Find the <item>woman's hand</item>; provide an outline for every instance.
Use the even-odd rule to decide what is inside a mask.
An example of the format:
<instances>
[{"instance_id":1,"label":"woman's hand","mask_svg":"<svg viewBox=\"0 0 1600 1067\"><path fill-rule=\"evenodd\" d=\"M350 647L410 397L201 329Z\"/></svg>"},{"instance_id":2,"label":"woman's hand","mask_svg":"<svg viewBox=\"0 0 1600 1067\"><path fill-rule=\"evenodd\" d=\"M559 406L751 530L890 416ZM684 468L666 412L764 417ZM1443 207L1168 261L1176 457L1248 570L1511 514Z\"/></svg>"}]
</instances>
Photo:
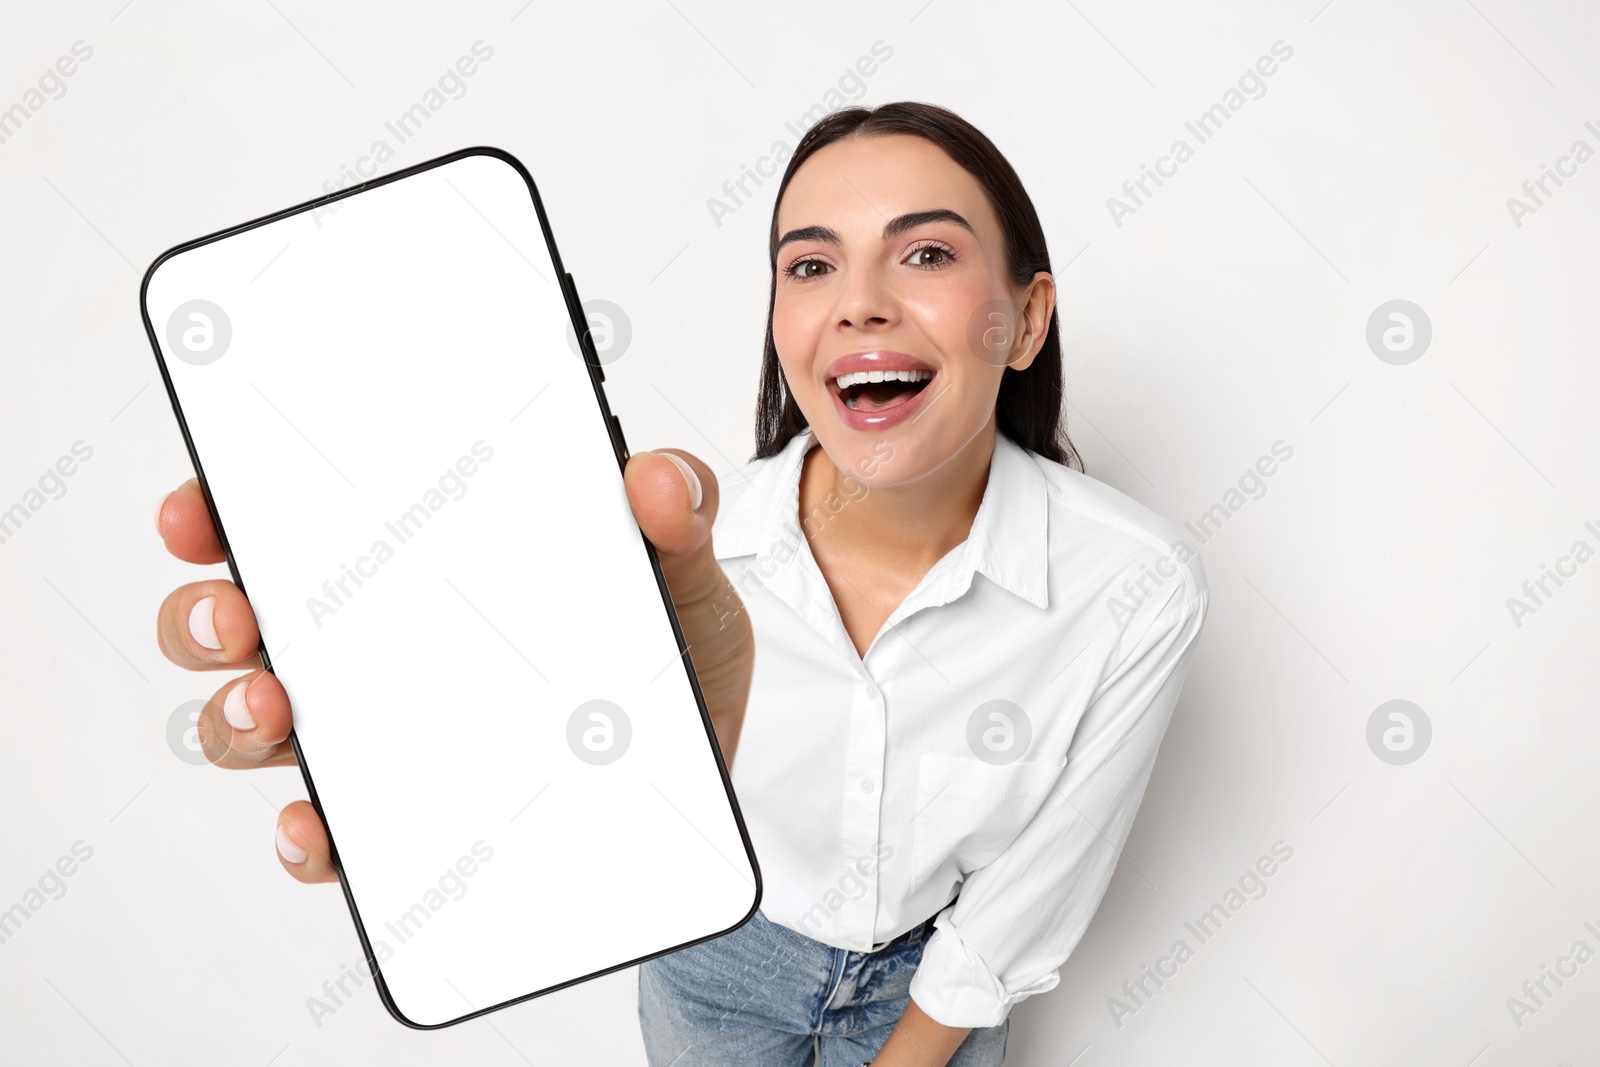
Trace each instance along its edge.
<instances>
[{"instance_id":1,"label":"woman's hand","mask_svg":"<svg viewBox=\"0 0 1600 1067\"><path fill-rule=\"evenodd\" d=\"M683 450L666 449L630 455L624 476L629 503L642 532L655 547L725 761L732 766L749 697L754 659L754 638L749 618L733 585L714 556L710 531L719 506L719 487L714 473L702 462ZM687 463L694 475L682 475L677 463Z\"/></svg>"},{"instance_id":2,"label":"woman's hand","mask_svg":"<svg viewBox=\"0 0 1600 1067\"><path fill-rule=\"evenodd\" d=\"M970 1028L946 1027L927 1016L913 1000L908 1000L903 1015L878 1053L865 1067L944 1067L970 1034Z\"/></svg>"},{"instance_id":3,"label":"woman's hand","mask_svg":"<svg viewBox=\"0 0 1600 1067\"><path fill-rule=\"evenodd\" d=\"M725 759L733 761L749 693L754 657L753 631L735 591L714 557L710 531L718 508L718 482L708 466L681 449L631 455L625 471L626 492L639 528L656 548ZM248 600L229 579L212 579L183 585L166 597L158 612L158 642L168 660L195 671L248 671L244 676L231 678L211 696L198 722L198 735L207 758L220 767L236 769L295 765L296 757L288 740L293 714L285 691L275 676L261 668L257 623ZM199 564L221 563L226 559L197 481L192 479L167 496L159 509L158 528L168 551L183 561ZM276 832L280 862L297 879L306 883L336 881L325 829L309 801L295 801L281 811ZM668 452L695 472L693 480L685 477Z\"/></svg>"}]
</instances>

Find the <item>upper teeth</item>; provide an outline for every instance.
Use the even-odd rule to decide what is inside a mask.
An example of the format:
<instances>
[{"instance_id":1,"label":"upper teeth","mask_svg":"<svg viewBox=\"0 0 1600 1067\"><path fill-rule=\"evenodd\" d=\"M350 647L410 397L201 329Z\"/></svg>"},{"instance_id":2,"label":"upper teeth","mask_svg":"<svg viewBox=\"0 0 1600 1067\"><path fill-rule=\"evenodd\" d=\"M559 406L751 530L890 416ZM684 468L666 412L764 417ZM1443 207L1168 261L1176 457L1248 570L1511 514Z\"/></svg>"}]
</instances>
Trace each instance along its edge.
<instances>
[{"instance_id":1,"label":"upper teeth","mask_svg":"<svg viewBox=\"0 0 1600 1067\"><path fill-rule=\"evenodd\" d=\"M839 388L844 389L860 384L894 381L914 382L931 379L935 372L924 370L872 370L851 373L839 376L836 381Z\"/></svg>"}]
</instances>

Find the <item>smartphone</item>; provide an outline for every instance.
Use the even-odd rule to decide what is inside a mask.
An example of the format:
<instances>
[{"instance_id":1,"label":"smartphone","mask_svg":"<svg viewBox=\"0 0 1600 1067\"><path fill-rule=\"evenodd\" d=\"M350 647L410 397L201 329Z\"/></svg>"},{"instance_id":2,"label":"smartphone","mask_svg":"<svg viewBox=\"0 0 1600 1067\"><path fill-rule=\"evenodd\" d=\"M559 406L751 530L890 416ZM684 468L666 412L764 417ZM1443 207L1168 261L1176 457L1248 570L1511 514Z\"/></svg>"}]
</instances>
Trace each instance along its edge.
<instances>
[{"instance_id":1,"label":"smartphone","mask_svg":"<svg viewBox=\"0 0 1600 1067\"><path fill-rule=\"evenodd\" d=\"M731 931L753 916L762 894L758 866L656 555L634 520L621 480L627 445L605 398L603 361L530 173L506 151L468 148L172 248L152 263L141 285L141 316L234 580L250 599L260 626L262 663L285 685L294 710L293 745L310 799L326 824L341 885L382 1004L407 1027L441 1028Z\"/></svg>"}]
</instances>

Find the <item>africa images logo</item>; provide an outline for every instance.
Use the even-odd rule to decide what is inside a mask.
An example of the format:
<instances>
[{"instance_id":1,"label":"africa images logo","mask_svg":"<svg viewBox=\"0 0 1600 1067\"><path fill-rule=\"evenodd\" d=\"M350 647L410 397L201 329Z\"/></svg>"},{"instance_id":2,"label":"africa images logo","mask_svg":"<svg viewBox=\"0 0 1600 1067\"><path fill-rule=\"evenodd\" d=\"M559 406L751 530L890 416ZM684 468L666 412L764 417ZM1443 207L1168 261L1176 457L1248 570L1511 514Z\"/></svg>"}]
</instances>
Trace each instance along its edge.
<instances>
[{"instance_id":1,"label":"africa images logo","mask_svg":"<svg viewBox=\"0 0 1600 1067\"><path fill-rule=\"evenodd\" d=\"M169 351L180 360L197 366L210 364L221 358L229 348L232 336L231 321L223 309L213 302L202 299L193 299L180 304L171 314L167 322L166 335Z\"/></svg>"}]
</instances>

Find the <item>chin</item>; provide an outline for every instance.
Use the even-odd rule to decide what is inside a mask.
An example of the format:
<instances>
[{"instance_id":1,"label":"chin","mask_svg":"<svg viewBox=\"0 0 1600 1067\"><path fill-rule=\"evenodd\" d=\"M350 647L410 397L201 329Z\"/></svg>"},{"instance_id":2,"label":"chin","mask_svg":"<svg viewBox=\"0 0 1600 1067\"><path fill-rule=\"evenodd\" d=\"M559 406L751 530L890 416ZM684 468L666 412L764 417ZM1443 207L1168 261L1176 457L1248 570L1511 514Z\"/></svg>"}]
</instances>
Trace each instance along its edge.
<instances>
[{"instance_id":1,"label":"chin","mask_svg":"<svg viewBox=\"0 0 1600 1067\"><path fill-rule=\"evenodd\" d=\"M813 432L822 448L840 472L871 488L887 488L912 483L940 468L959 452L964 442L955 440L959 435L944 432L926 432L919 426L869 434L840 426L825 426L819 430L813 422ZM929 431L936 431L942 428L928 427Z\"/></svg>"}]
</instances>

